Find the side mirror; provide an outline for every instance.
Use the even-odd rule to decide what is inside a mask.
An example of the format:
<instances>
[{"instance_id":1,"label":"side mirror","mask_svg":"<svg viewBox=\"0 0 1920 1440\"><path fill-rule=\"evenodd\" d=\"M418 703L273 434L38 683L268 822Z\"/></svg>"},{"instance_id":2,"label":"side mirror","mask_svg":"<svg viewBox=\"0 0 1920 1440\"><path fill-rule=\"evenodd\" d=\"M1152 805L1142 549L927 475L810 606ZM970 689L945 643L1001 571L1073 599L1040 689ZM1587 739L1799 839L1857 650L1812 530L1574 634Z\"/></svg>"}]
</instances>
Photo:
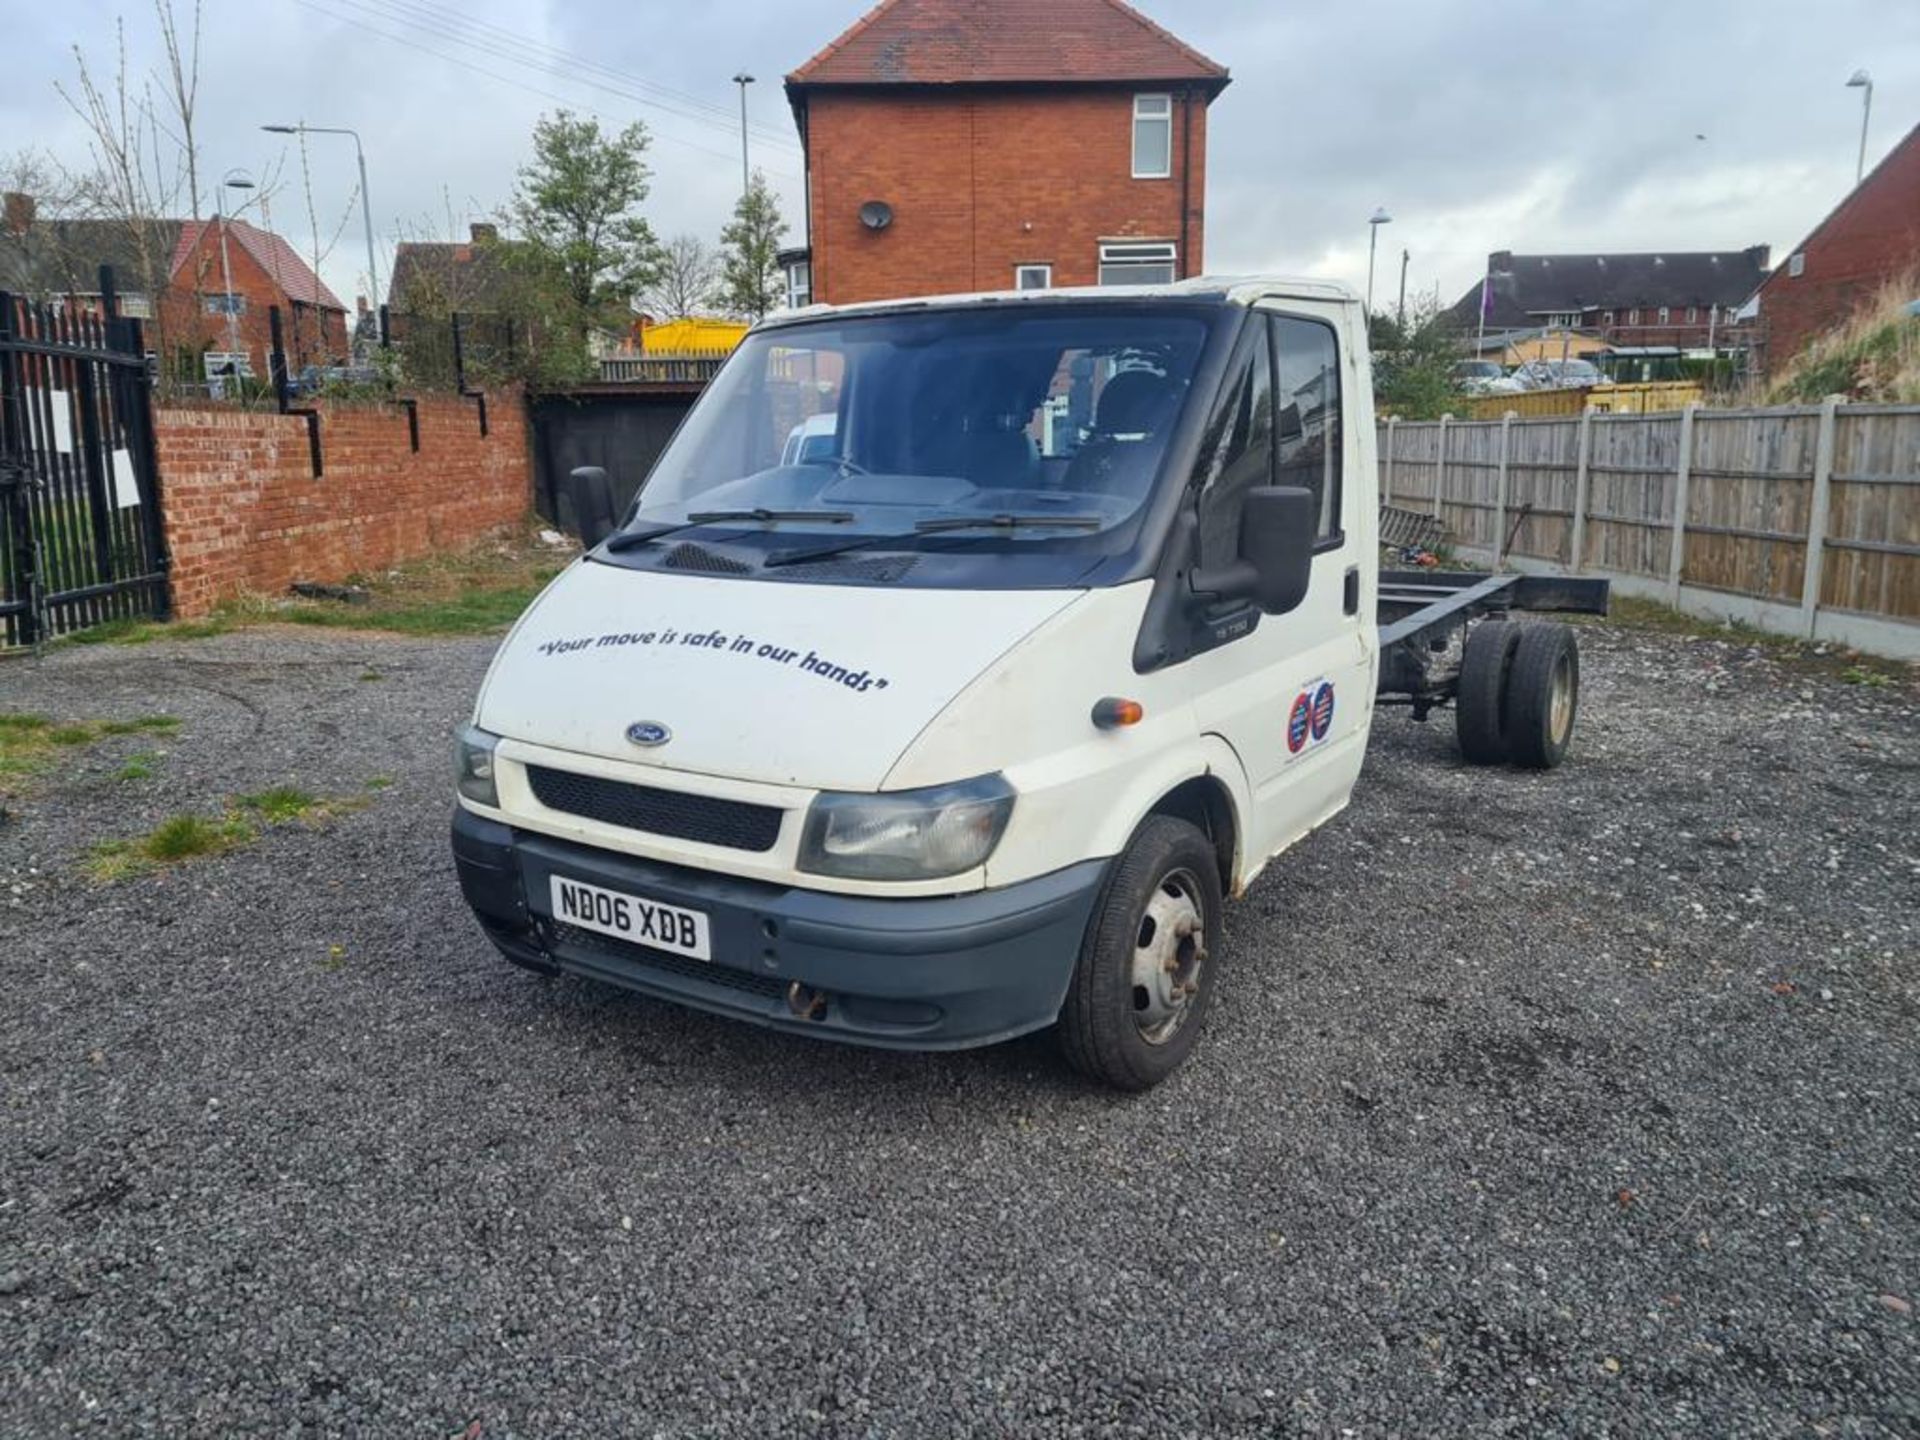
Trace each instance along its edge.
<instances>
[{"instance_id":1,"label":"side mirror","mask_svg":"<svg viewBox=\"0 0 1920 1440\"><path fill-rule=\"evenodd\" d=\"M590 550L602 543L615 529L615 510L610 480L604 467L591 466L575 468L568 476L566 491L583 547Z\"/></svg>"},{"instance_id":2,"label":"side mirror","mask_svg":"<svg viewBox=\"0 0 1920 1440\"><path fill-rule=\"evenodd\" d=\"M1215 571L1194 571L1189 579L1195 593L1225 600L1251 599L1268 615L1287 614L1301 604L1309 588L1317 523L1316 499L1312 492L1302 487L1262 487L1249 490L1243 500L1238 560Z\"/></svg>"}]
</instances>

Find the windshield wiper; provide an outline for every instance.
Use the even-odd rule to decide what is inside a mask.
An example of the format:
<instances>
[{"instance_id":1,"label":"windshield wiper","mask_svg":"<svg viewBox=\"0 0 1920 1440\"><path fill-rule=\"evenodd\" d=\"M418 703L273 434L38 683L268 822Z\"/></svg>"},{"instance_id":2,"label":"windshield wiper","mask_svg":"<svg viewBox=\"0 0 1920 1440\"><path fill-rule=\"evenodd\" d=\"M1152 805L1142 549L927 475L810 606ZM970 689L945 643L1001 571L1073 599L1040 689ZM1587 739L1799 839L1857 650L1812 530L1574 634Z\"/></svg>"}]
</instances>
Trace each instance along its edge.
<instances>
[{"instance_id":1,"label":"windshield wiper","mask_svg":"<svg viewBox=\"0 0 1920 1440\"><path fill-rule=\"evenodd\" d=\"M707 525L752 522L771 524L786 521L816 521L828 523L850 523L856 518L852 512L830 511L775 510L756 508L690 513L686 520L648 530L624 532L609 539L604 547L611 553L620 553L677 533Z\"/></svg>"},{"instance_id":2,"label":"windshield wiper","mask_svg":"<svg viewBox=\"0 0 1920 1440\"><path fill-rule=\"evenodd\" d=\"M828 558L853 550L901 543L924 535L978 528L1010 529L1032 527L1060 527L1098 530L1106 525L1106 518L1096 515L1000 514L991 516L954 516L925 520L917 523L912 531L861 536L824 545L772 554L763 561L763 568L775 568Z\"/></svg>"}]
</instances>

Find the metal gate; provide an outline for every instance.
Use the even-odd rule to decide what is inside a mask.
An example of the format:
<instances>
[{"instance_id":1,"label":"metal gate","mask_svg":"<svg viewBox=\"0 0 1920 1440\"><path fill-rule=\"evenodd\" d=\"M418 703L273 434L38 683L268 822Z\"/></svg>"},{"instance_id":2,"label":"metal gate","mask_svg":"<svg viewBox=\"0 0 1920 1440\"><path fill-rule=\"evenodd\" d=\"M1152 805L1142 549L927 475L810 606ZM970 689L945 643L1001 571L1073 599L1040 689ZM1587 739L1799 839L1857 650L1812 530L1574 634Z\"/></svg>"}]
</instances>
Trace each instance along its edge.
<instances>
[{"instance_id":1,"label":"metal gate","mask_svg":"<svg viewBox=\"0 0 1920 1440\"><path fill-rule=\"evenodd\" d=\"M139 320L118 316L111 270L101 270L98 312L86 313L70 300L44 306L0 290L0 646L32 645L62 634L121 618L167 618L169 598L151 405L151 383Z\"/></svg>"}]
</instances>

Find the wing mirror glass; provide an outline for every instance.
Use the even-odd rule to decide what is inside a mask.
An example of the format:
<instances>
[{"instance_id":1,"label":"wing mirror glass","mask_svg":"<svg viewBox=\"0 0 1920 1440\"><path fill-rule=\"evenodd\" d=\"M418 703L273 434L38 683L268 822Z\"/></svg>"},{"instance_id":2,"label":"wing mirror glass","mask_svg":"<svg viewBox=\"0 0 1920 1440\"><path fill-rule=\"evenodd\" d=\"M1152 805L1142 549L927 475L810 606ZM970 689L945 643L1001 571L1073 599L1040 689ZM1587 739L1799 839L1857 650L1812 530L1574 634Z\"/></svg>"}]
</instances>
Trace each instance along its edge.
<instances>
[{"instance_id":1,"label":"wing mirror glass","mask_svg":"<svg viewBox=\"0 0 1920 1440\"><path fill-rule=\"evenodd\" d=\"M1243 499L1238 560L1216 570L1195 570L1190 579L1195 593L1219 600L1252 600L1267 615L1287 614L1303 602L1310 584L1317 515L1316 496L1302 487L1263 487L1250 490Z\"/></svg>"},{"instance_id":2,"label":"wing mirror glass","mask_svg":"<svg viewBox=\"0 0 1920 1440\"><path fill-rule=\"evenodd\" d=\"M568 476L566 491L583 548L591 550L604 541L615 529L615 508L610 480L604 467L591 466L575 468Z\"/></svg>"}]
</instances>

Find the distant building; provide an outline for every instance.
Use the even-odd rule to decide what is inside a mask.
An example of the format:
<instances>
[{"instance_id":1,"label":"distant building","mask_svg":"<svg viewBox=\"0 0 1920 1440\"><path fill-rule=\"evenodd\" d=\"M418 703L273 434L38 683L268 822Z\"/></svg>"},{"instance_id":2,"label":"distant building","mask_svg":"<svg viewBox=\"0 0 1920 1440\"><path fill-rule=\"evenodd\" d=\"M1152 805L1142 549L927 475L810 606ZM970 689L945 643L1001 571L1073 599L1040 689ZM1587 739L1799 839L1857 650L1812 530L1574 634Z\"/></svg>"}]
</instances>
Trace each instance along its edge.
<instances>
[{"instance_id":1,"label":"distant building","mask_svg":"<svg viewBox=\"0 0 1920 1440\"><path fill-rule=\"evenodd\" d=\"M886 0L785 80L807 159L807 245L784 253L791 302L845 303L910 295L1078 285L1167 282L1200 273L1203 260L1207 107L1230 82L1227 70L1116 0Z\"/></svg>"},{"instance_id":2,"label":"distant building","mask_svg":"<svg viewBox=\"0 0 1920 1440\"><path fill-rule=\"evenodd\" d=\"M1854 310L1890 283L1911 279L1920 287L1920 126L1915 127L1760 285L1755 296L1758 323L1764 337L1765 368L1776 372L1790 363L1811 340L1847 320Z\"/></svg>"},{"instance_id":3,"label":"distant building","mask_svg":"<svg viewBox=\"0 0 1920 1440\"><path fill-rule=\"evenodd\" d=\"M487 223L472 223L467 241L447 242L403 241L396 246L386 302L394 315L491 314L505 309L508 282L497 227Z\"/></svg>"},{"instance_id":4,"label":"distant building","mask_svg":"<svg viewBox=\"0 0 1920 1440\"><path fill-rule=\"evenodd\" d=\"M1739 251L1713 252L1517 255L1507 250L1489 254L1485 276L1448 313L1465 333L1581 331L1607 348L1639 347L1729 351L1748 347L1752 329L1737 318L1739 310L1767 274L1770 247L1761 244Z\"/></svg>"},{"instance_id":5,"label":"distant building","mask_svg":"<svg viewBox=\"0 0 1920 1440\"><path fill-rule=\"evenodd\" d=\"M165 370L181 379L202 379L229 366L261 378L267 376L271 308L279 308L290 369L342 359L349 351L345 307L284 238L243 221L148 218L133 220L40 218L33 197L9 193L0 224L0 288L63 305L75 313L97 313L100 301L98 273L102 265L113 268L121 313L148 321L146 340Z\"/></svg>"}]
</instances>

